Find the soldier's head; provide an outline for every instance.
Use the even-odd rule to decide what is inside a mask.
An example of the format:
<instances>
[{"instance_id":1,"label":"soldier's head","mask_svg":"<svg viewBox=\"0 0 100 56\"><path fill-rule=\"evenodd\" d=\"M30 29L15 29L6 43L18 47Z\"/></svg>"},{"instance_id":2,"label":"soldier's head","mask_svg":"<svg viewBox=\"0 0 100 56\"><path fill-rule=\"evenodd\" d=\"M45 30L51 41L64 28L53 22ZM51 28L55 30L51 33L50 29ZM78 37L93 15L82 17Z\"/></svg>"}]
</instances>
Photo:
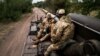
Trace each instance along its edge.
<instances>
[{"instance_id":1,"label":"soldier's head","mask_svg":"<svg viewBox=\"0 0 100 56\"><path fill-rule=\"evenodd\" d=\"M47 13L46 17L47 17L48 20L52 18L51 15L51 13Z\"/></svg>"},{"instance_id":2,"label":"soldier's head","mask_svg":"<svg viewBox=\"0 0 100 56\"><path fill-rule=\"evenodd\" d=\"M60 10L56 10L58 11L56 12L58 17L60 18L61 17L64 15L65 15L65 10L63 9L58 9Z\"/></svg>"}]
</instances>

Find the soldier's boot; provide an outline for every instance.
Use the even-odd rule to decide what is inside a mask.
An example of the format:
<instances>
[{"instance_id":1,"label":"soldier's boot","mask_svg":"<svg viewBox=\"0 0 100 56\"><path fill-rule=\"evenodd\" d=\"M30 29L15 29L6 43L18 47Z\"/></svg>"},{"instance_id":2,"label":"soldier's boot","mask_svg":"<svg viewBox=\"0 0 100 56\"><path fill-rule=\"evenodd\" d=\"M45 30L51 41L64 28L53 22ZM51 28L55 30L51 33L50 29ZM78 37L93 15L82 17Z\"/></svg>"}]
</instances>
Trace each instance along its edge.
<instances>
[{"instance_id":1,"label":"soldier's boot","mask_svg":"<svg viewBox=\"0 0 100 56\"><path fill-rule=\"evenodd\" d=\"M30 45L28 49L37 48L37 45L32 45L31 47Z\"/></svg>"},{"instance_id":2,"label":"soldier's boot","mask_svg":"<svg viewBox=\"0 0 100 56\"><path fill-rule=\"evenodd\" d=\"M36 37L31 40L35 41L39 39L38 38Z\"/></svg>"},{"instance_id":3,"label":"soldier's boot","mask_svg":"<svg viewBox=\"0 0 100 56\"><path fill-rule=\"evenodd\" d=\"M28 49L36 48L38 43L38 41L34 42L33 42L31 46L30 45Z\"/></svg>"},{"instance_id":4,"label":"soldier's boot","mask_svg":"<svg viewBox=\"0 0 100 56\"><path fill-rule=\"evenodd\" d=\"M44 52L44 56L50 56L51 52L55 50L58 50L59 49L58 46L57 46L53 44L51 44L47 49L45 53Z\"/></svg>"},{"instance_id":5,"label":"soldier's boot","mask_svg":"<svg viewBox=\"0 0 100 56\"><path fill-rule=\"evenodd\" d=\"M33 42L33 45L38 45L40 42L40 40L37 40Z\"/></svg>"},{"instance_id":6,"label":"soldier's boot","mask_svg":"<svg viewBox=\"0 0 100 56\"><path fill-rule=\"evenodd\" d=\"M35 41L31 44L33 45L29 47L29 49L34 48L38 47L37 46L40 41L38 40Z\"/></svg>"},{"instance_id":7,"label":"soldier's boot","mask_svg":"<svg viewBox=\"0 0 100 56\"><path fill-rule=\"evenodd\" d=\"M50 56L50 53L46 51L44 54L44 56Z\"/></svg>"},{"instance_id":8,"label":"soldier's boot","mask_svg":"<svg viewBox=\"0 0 100 56\"><path fill-rule=\"evenodd\" d=\"M44 52L44 56L50 56L51 51L52 53L53 47L51 44L47 49L45 53Z\"/></svg>"}]
</instances>

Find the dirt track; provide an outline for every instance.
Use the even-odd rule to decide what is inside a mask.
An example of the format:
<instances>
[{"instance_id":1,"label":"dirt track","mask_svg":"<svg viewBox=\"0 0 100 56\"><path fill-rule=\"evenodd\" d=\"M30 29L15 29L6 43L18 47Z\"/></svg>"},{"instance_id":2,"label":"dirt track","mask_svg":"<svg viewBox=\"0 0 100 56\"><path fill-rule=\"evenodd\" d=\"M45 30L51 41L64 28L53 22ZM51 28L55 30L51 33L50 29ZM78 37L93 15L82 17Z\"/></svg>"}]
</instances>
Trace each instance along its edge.
<instances>
[{"instance_id":1,"label":"dirt track","mask_svg":"<svg viewBox=\"0 0 100 56\"><path fill-rule=\"evenodd\" d=\"M38 15L38 18L42 17L40 16L45 16L41 13L44 13L42 12L37 8L34 9L33 10L34 14L36 15L34 16L33 14L29 15L31 16L26 16L25 19L17 23L12 31L6 36L7 38L2 44L0 47L0 56L21 56L22 51L24 44L25 41L28 35L29 30L30 22L33 18L37 18L35 17L36 16Z\"/></svg>"}]
</instances>

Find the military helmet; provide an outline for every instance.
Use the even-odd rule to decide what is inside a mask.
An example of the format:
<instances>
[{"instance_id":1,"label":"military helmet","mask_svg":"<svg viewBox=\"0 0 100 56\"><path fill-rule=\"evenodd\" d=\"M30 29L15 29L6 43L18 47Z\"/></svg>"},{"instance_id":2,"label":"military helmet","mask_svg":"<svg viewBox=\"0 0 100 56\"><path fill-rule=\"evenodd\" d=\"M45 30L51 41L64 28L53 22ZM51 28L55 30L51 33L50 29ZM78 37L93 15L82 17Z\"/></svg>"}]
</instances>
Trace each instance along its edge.
<instances>
[{"instance_id":1,"label":"military helmet","mask_svg":"<svg viewBox=\"0 0 100 56\"><path fill-rule=\"evenodd\" d=\"M51 13L47 13L46 17L49 18L51 18Z\"/></svg>"},{"instance_id":2,"label":"military helmet","mask_svg":"<svg viewBox=\"0 0 100 56\"><path fill-rule=\"evenodd\" d=\"M58 11L57 9L56 14L58 14L59 10Z\"/></svg>"},{"instance_id":3,"label":"military helmet","mask_svg":"<svg viewBox=\"0 0 100 56\"><path fill-rule=\"evenodd\" d=\"M56 13L61 14L65 14L65 10L64 9L60 9L56 11L58 12Z\"/></svg>"}]
</instances>

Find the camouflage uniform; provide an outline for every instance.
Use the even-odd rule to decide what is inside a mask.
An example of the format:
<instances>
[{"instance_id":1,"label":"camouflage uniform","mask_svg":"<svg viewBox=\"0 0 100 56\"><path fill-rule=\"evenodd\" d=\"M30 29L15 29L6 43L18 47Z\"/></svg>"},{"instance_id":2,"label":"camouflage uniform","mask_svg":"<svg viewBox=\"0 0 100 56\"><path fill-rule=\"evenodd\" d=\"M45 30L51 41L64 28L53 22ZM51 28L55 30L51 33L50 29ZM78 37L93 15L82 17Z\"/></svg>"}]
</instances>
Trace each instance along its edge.
<instances>
[{"instance_id":1,"label":"camouflage uniform","mask_svg":"<svg viewBox=\"0 0 100 56\"><path fill-rule=\"evenodd\" d=\"M49 19L49 20L46 18L45 18L42 23L41 28L40 26L40 31L38 32L36 44L45 40L49 38L51 34L51 30L53 26L54 22L54 19ZM44 33L45 31L45 35ZM48 28L48 29L47 30L47 28Z\"/></svg>"},{"instance_id":2,"label":"camouflage uniform","mask_svg":"<svg viewBox=\"0 0 100 56\"><path fill-rule=\"evenodd\" d=\"M52 44L47 48L47 50L44 55L47 56L49 55L51 51L56 50L62 48L65 42L66 42L73 37L74 31L74 27L73 23L72 23L70 18L67 16L62 16L59 21L58 21L53 29L53 31L51 35L52 39L51 37Z\"/></svg>"},{"instance_id":3,"label":"camouflage uniform","mask_svg":"<svg viewBox=\"0 0 100 56\"><path fill-rule=\"evenodd\" d=\"M47 34L43 37L39 40L42 41L46 40L46 39L51 37L51 32L54 25L55 24L54 19L50 19L48 22L49 26L48 24L49 29L47 30L49 30Z\"/></svg>"},{"instance_id":4,"label":"camouflage uniform","mask_svg":"<svg viewBox=\"0 0 100 56\"><path fill-rule=\"evenodd\" d=\"M38 41L44 34L43 33L45 32L45 28L49 25L46 24L48 24L47 19L46 17L40 25L40 29L37 35L37 36Z\"/></svg>"},{"instance_id":5,"label":"camouflage uniform","mask_svg":"<svg viewBox=\"0 0 100 56\"><path fill-rule=\"evenodd\" d=\"M40 39L42 35L44 29L44 25L42 24L41 23L40 29L37 35L37 38Z\"/></svg>"}]
</instances>

